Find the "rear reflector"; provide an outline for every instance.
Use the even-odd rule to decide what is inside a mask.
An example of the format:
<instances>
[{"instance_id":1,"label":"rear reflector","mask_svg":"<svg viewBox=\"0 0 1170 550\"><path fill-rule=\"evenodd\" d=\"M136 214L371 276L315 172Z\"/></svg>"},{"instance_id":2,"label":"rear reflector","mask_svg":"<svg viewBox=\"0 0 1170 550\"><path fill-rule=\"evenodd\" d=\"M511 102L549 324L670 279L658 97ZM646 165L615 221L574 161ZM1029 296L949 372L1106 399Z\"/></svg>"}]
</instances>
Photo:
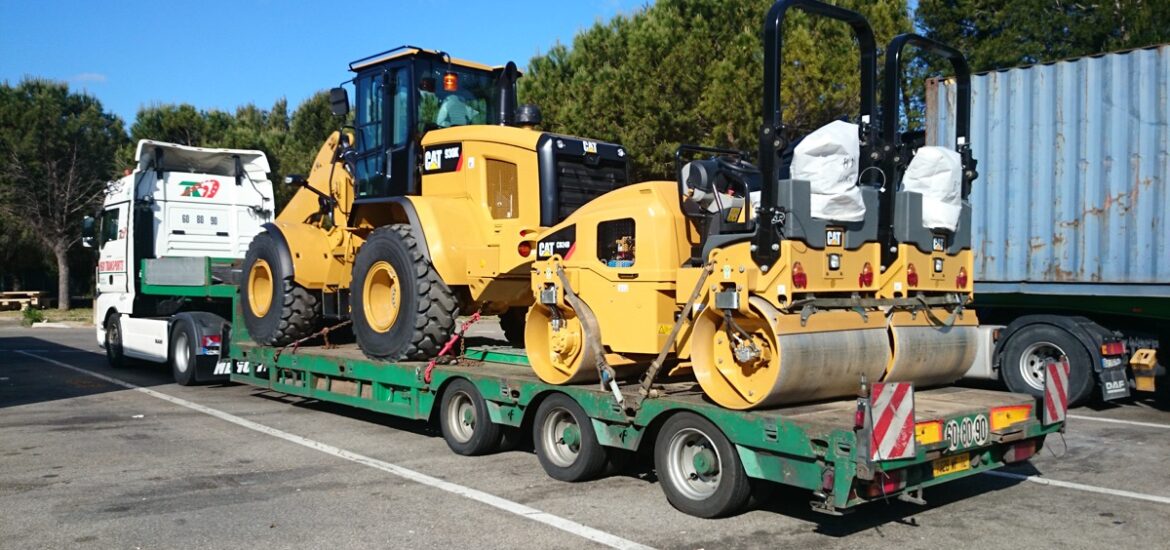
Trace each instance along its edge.
<instances>
[{"instance_id":1,"label":"rear reflector","mask_svg":"<svg viewBox=\"0 0 1170 550\"><path fill-rule=\"evenodd\" d=\"M990 427L992 431L999 431L1010 426L1028 420L1031 416L1032 408L1032 404L1017 405L991 408L991 414Z\"/></svg>"},{"instance_id":2,"label":"rear reflector","mask_svg":"<svg viewBox=\"0 0 1170 550\"><path fill-rule=\"evenodd\" d=\"M1028 440L1013 444L1004 454L1004 462L1009 463L1020 462L1028 459L1036 453L1036 444L1035 440Z\"/></svg>"},{"instance_id":3,"label":"rear reflector","mask_svg":"<svg viewBox=\"0 0 1170 550\"><path fill-rule=\"evenodd\" d=\"M932 421L930 422L920 423L916 424L915 430L916 436L916 442L921 445L929 445L943 440L943 426L941 421Z\"/></svg>"}]
</instances>

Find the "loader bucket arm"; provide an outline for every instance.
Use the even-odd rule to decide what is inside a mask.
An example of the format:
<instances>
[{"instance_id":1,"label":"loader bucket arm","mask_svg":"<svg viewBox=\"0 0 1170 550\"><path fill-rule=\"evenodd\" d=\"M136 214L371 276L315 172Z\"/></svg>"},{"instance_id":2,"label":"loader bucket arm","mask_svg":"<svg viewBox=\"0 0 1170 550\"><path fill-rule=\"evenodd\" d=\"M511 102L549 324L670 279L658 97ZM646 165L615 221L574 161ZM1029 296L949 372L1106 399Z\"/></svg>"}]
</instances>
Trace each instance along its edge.
<instances>
[{"instance_id":1,"label":"loader bucket arm","mask_svg":"<svg viewBox=\"0 0 1170 550\"><path fill-rule=\"evenodd\" d=\"M916 34L906 33L894 38L886 48L884 79L882 98L882 139L885 145L894 149L893 154L886 154L883 160L885 174L890 184L883 186L880 204L879 239L884 245L883 256L888 257L890 248L896 246L893 227L895 212L894 194L898 189L911 156L901 143L899 132L901 120L901 86L903 71L902 57L906 46L913 45L918 49L947 59L955 72L956 85L955 151L961 155L963 164L962 187L962 199L966 199L970 193L972 181L977 177L975 162L970 149L970 105L971 95L969 66L964 56L955 48Z\"/></svg>"},{"instance_id":2,"label":"loader bucket arm","mask_svg":"<svg viewBox=\"0 0 1170 550\"><path fill-rule=\"evenodd\" d=\"M796 8L812 15L838 20L847 23L853 30L860 49L860 129L861 157L859 171L863 173L880 159L879 136L876 128L872 123L876 103L875 92L877 47L873 31L864 16L856 12L814 0L781 0L771 7L764 21L764 79L763 124L760 131L759 160L762 182L759 220L753 240L753 260L760 266L771 266L779 258L779 251L772 248L779 243L779 236L773 225L781 219L783 214L778 207L778 154L786 147L780 136L784 128L780 98L783 39L782 34L785 17L790 8Z\"/></svg>"}]
</instances>

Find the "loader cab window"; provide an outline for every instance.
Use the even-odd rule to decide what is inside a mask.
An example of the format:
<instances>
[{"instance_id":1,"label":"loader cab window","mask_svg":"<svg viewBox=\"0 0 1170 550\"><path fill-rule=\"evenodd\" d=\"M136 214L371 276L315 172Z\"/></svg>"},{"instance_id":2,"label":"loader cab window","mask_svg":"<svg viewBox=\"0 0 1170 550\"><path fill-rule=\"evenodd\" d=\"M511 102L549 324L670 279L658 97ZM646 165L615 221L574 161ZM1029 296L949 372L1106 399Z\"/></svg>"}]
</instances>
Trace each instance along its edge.
<instances>
[{"instance_id":1,"label":"loader cab window","mask_svg":"<svg viewBox=\"0 0 1170 550\"><path fill-rule=\"evenodd\" d=\"M410 131L410 96L411 80L408 66L401 65L394 67L379 67L359 76L355 81L357 99L355 127L357 136L356 183L358 198L369 198L395 196L405 194L407 169L407 149Z\"/></svg>"},{"instance_id":2,"label":"loader cab window","mask_svg":"<svg viewBox=\"0 0 1170 550\"><path fill-rule=\"evenodd\" d=\"M495 80L490 72L448 64L443 61L420 60L416 62L418 89L418 131L420 135L432 129L475 124L496 124L498 116L491 107L495 93Z\"/></svg>"}]
</instances>

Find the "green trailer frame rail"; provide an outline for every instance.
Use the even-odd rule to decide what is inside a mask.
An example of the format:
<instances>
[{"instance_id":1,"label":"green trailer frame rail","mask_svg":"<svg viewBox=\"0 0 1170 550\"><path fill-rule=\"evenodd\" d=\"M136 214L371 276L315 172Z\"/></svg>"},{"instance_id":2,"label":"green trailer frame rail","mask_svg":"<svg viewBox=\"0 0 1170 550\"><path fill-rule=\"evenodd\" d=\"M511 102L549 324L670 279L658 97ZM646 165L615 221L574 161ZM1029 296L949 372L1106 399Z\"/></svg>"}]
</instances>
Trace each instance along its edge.
<instances>
[{"instance_id":1,"label":"green trailer frame rail","mask_svg":"<svg viewBox=\"0 0 1170 550\"><path fill-rule=\"evenodd\" d=\"M1040 408L1031 396L974 389L947 387L916 392L916 423L960 424L1004 407L1032 405L1026 419L1001 430L991 429L985 445L954 445L946 440L917 445L915 457L876 463L868 459L863 438L854 427L855 399L847 399L759 411L731 411L706 402L695 383L664 384L658 397L647 399L632 416L614 401L613 394L595 386L554 386L542 382L531 372L521 351L507 348L470 348L458 364L435 366L430 383L424 382L425 363L390 363L368 359L352 344L327 349L323 346L275 348L252 344L242 321L237 302L225 359L231 362L230 380L288 394L424 421L434 419L443 390L457 378L471 382L486 400L490 421L507 427L521 428L544 399L557 392L569 396L588 414L600 445L633 451L638 449L671 414L686 410L712 421L734 445L747 476L813 491L812 506L819 511L838 514L870 501L899 496L913 502L922 502L920 490L997 468L1013 461L1019 444L1028 444L1030 456L1042 448L1045 436L1063 429L1063 423L1041 425ZM970 460L966 469L939 474L939 464L964 453ZM623 391L636 393L637 384L628 384ZM896 485L881 483L894 477L902 482Z\"/></svg>"}]
</instances>

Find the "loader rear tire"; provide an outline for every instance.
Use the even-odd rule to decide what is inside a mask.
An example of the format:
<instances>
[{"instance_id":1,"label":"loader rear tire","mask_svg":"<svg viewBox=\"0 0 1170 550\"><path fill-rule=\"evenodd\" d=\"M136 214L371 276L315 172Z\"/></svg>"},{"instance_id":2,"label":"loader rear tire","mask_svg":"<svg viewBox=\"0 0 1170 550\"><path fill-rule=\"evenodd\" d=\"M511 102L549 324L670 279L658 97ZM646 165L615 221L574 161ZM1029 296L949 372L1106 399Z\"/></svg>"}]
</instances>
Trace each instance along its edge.
<instances>
[{"instance_id":1,"label":"loader rear tire","mask_svg":"<svg viewBox=\"0 0 1170 550\"><path fill-rule=\"evenodd\" d=\"M282 244L267 233L261 233L254 238L249 247L243 266L243 280L241 286L242 308L246 327L253 340L259 344L271 346L283 346L309 335L320 326L321 315L317 296L294 282L291 273L287 273L280 260Z\"/></svg>"},{"instance_id":2,"label":"loader rear tire","mask_svg":"<svg viewBox=\"0 0 1170 550\"><path fill-rule=\"evenodd\" d=\"M351 315L354 331L360 348L370 358L385 360L426 360L436 356L455 330L458 302L453 292L440 277L424 254L423 247L408 224L393 224L376 229L357 252L353 267L351 289Z\"/></svg>"}]
</instances>

